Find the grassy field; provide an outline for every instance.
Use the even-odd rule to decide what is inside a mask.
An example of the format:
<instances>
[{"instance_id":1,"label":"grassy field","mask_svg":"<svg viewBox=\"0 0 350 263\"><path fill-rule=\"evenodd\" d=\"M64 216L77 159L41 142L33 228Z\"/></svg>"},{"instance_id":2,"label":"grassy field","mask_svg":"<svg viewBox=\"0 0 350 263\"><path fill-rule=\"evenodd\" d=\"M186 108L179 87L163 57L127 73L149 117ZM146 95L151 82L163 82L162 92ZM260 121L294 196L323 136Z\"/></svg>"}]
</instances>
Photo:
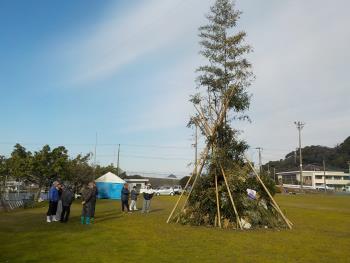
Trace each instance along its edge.
<instances>
[{"instance_id":1,"label":"grassy field","mask_svg":"<svg viewBox=\"0 0 350 263\"><path fill-rule=\"evenodd\" d=\"M106 200L98 201L96 223L88 226L79 224L80 204L74 204L71 216L71 220L68 224L56 223L45 223L45 216L46 208L29 209L0 214L0 262L184 262L350 262L350 196L301 195L293 196L286 196L278 195L277 200L290 219L294 224L294 230L276 231L271 230L245 231L222 230L212 228L184 226L164 223L175 200L174 197L156 197L152 204L152 213L143 215L139 213L127 214L121 214L119 202Z\"/></svg>"}]
</instances>

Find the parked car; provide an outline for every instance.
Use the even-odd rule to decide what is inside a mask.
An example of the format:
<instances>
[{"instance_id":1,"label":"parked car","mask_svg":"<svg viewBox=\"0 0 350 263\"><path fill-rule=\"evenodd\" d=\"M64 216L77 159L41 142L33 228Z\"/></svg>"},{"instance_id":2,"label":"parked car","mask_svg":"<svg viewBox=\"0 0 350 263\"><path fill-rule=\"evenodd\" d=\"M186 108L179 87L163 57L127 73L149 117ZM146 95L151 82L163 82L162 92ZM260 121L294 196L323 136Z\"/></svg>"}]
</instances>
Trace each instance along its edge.
<instances>
[{"instance_id":1,"label":"parked car","mask_svg":"<svg viewBox=\"0 0 350 263\"><path fill-rule=\"evenodd\" d=\"M160 195L171 195L171 196L175 195L175 192L173 188L171 187L161 187L155 190L155 194L159 196Z\"/></svg>"},{"instance_id":2,"label":"parked car","mask_svg":"<svg viewBox=\"0 0 350 263\"><path fill-rule=\"evenodd\" d=\"M350 186L344 186L343 189L344 192L350 192Z\"/></svg>"},{"instance_id":3,"label":"parked car","mask_svg":"<svg viewBox=\"0 0 350 263\"><path fill-rule=\"evenodd\" d=\"M175 194L181 194L183 190L181 186L182 185L175 185L173 188Z\"/></svg>"},{"instance_id":4,"label":"parked car","mask_svg":"<svg viewBox=\"0 0 350 263\"><path fill-rule=\"evenodd\" d=\"M319 185L321 186L316 186L316 190L323 191L325 191L325 189L324 185ZM335 190L335 188L327 185L326 188L326 190Z\"/></svg>"}]
</instances>

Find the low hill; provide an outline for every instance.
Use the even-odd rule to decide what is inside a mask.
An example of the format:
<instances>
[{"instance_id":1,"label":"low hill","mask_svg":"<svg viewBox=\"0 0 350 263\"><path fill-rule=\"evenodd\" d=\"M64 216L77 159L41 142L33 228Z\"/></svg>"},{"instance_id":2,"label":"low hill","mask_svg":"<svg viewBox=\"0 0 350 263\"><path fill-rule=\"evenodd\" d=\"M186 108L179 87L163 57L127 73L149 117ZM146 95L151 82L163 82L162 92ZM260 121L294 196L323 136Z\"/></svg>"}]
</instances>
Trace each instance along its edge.
<instances>
[{"instance_id":1,"label":"low hill","mask_svg":"<svg viewBox=\"0 0 350 263\"><path fill-rule=\"evenodd\" d=\"M329 170L348 171L348 163L350 160L350 136L341 143L337 145L333 148L324 146L307 146L302 148L302 152L303 164L304 170L322 170L323 168L322 163L324 159L326 163L326 169ZM285 158L278 161L271 161L264 165L262 169L267 170L268 166L276 168L277 171L282 171L295 170L299 169L299 153L295 154L295 152L289 152L285 157Z\"/></svg>"}]
</instances>

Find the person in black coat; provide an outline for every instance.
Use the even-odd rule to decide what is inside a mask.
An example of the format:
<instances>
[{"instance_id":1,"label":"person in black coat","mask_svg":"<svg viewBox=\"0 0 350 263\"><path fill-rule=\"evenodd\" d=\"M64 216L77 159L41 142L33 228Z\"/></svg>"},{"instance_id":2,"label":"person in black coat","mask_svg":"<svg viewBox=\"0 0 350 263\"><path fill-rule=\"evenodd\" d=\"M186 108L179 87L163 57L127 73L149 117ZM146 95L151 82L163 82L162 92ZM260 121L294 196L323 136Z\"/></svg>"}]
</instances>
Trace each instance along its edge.
<instances>
[{"instance_id":1,"label":"person in black coat","mask_svg":"<svg viewBox=\"0 0 350 263\"><path fill-rule=\"evenodd\" d=\"M91 200L93 195L93 184L90 182L86 188L84 190L82 194L82 198L83 200L82 205L83 205L81 217L81 224L90 224L90 218L91 214L92 206Z\"/></svg>"},{"instance_id":2,"label":"person in black coat","mask_svg":"<svg viewBox=\"0 0 350 263\"><path fill-rule=\"evenodd\" d=\"M96 202L98 194L98 189L95 182L94 181L92 182L93 186L92 191L93 191L91 199L91 207L90 222L93 223L94 223L95 212Z\"/></svg>"},{"instance_id":3,"label":"person in black coat","mask_svg":"<svg viewBox=\"0 0 350 263\"><path fill-rule=\"evenodd\" d=\"M129 201L129 196L130 192L128 188L128 184L124 184L124 185L121 191L121 198L122 212L124 212L124 208L126 208L127 211L130 212L129 208L128 199Z\"/></svg>"},{"instance_id":4,"label":"person in black coat","mask_svg":"<svg viewBox=\"0 0 350 263\"><path fill-rule=\"evenodd\" d=\"M70 188L66 187L62 185L62 193L61 197L62 205L62 210L60 218L61 218L61 222L67 223L66 222L68 221L70 212L70 208L73 201L73 194Z\"/></svg>"}]
</instances>

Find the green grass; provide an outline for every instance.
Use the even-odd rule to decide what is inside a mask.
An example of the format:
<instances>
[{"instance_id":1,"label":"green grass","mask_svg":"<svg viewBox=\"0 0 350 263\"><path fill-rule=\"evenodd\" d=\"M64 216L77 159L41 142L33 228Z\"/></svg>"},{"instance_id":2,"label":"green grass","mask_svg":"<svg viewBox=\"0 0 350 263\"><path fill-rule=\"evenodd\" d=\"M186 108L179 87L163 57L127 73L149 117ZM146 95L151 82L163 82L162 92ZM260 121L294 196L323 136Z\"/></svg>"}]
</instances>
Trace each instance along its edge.
<instances>
[{"instance_id":1,"label":"green grass","mask_svg":"<svg viewBox=\"0 0 350 263\"><path fill-rule=\"evenodd\" d=\"M223 230L203 227L193 227L164 223L175 201L175 197L157 197L153 200L151 213L143 215L138 212L133 214L121 214L119 202L105 200L97 202L96 224L88 226L79 224L80 207L78 203L73 205L70 222L66 224L45 222L45 216L46 208L40 208L20 210L13 212L0 214L0 262L184 262L350 262L350 196L303 195L291 196L278 195L277 200L289 218L294 224L294 229L280 231L268 230L246 231Z\"/></svg>"}]
</instances>

